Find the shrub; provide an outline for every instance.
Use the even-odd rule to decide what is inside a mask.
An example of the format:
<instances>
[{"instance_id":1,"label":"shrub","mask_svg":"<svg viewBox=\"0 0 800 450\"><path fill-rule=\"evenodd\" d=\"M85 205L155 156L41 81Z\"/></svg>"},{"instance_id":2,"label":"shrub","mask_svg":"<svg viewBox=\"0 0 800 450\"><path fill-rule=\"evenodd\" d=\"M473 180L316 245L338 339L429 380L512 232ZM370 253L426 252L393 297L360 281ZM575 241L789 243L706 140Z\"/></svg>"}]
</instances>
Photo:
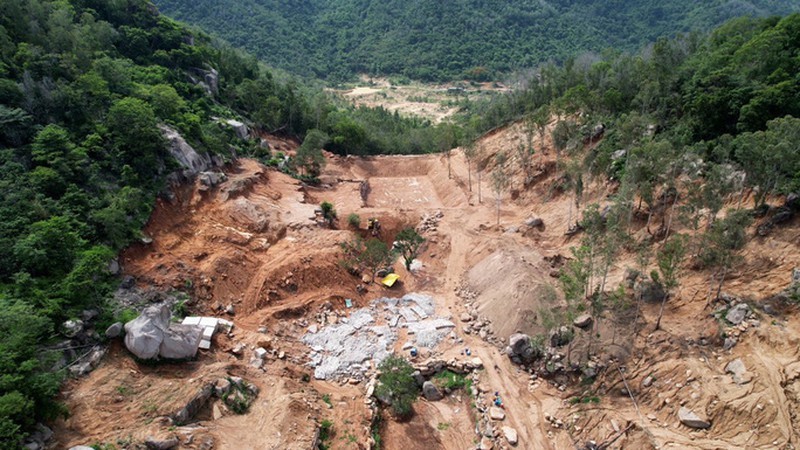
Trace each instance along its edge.
<instances>
[{"instance_id":1,"label":"shrub","mask_svg":"<svg viewBox=\"0 0 800 450\"><path fill-rule=\"evenodd\" d=\"M418 394L418 387L412 375L414 369L408 361L404 358L392 355L383 360L379 366L379 370L381 374L379 378L380 383L376 389L376 393L379 398L387 398L391 400L391 408L395 415L400 418L405 418L410 417L413 412L412 405Z\"/></svg>"},{"instance_id":2,"label":"shrub","mask_svg":"<svg viewBox=\"0 0 800 450\"><path fill-rule=\"evenodd\" d=\"M357 229L360 228L360 224L361 222L360 217L359 215L355 213L351 213L348 217L348 224L352 227Z\"/></svg>"}]
</instances>

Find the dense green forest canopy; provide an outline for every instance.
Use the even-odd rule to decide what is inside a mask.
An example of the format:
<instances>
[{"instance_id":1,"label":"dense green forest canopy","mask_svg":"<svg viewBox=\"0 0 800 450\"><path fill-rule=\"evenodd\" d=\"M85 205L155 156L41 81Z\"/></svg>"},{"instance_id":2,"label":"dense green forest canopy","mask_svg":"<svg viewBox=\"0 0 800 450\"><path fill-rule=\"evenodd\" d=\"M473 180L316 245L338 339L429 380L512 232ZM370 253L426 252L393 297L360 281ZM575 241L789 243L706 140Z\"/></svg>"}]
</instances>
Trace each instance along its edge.
<instances>
[{"instance_id":1,"label":"dense green forest canopy","mask_svg":"<svg viewBox=\"0 0 800 450\"><path fill-rule=\"evenodd\" d=\"M444 80L464 77L477 80L494 78L505 72L536 66L549 60L559 61L582 52L600 52L609 48L632 51L660 37L693 30L708 30L731 18L747 15L754 17L800 11L800 4L793 0L711 0L700 2L689 0L658 1L652 0L513 0L468 0L446 1L416 0L306 0L298 1L258 0L155 0L158 7L171 16L199 26L254 54L269 64L298 74L337 81L349 78L358 73L379 74L397 74L420 80Z\"/></svg>"}]
</instances>

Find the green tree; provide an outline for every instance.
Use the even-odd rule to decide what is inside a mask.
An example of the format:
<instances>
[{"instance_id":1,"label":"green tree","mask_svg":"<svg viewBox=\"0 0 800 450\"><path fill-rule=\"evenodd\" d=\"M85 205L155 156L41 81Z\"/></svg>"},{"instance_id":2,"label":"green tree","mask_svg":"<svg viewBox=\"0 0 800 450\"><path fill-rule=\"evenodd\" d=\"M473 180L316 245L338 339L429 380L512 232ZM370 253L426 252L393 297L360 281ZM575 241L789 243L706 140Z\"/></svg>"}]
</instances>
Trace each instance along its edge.
<instances>
[{"instance_id":1,"label":"green tree","mask_svg":"<svg viewBox=\"0 0 800 450\"><path fill-rule=\"evenodd\" d=\"M371 238L365 241L359 235L350 242L343 242L339 244L343 254L340 262L344 267L353 272L363 270L367 270L373 280L378 271L390 265L394 262L395 255L387 245L382 241L376 238Z\"/></svg>"},{"instance_id":2,"label":"green tree","mask_svg":"<svg viewBox=\"0 0 800 450\"><path fill-rule=\"evenodd\" d=\"M139 175L146 179L155 174L159 165L158 160L163 155L165 147L164 137L158 127L155 113L149 104L139 99L127 97L117 101L110 107L106 123L117 158L117 167L121 170L122 166L126 164L134 168Z\"/></svg>"},{"instance_id":3,"label":"green tree","mask_svg":"<svg viewBox=\"0 0 800 450\"><path fill-rule=\"evenodd\" d=\"M395 238L396 244L404 260L406 269L409 270L412 262L418 255L421 246L426 240L421 236L411 227L407 227L400 231Z\"/></svg>"},{"instance_id":4,"label":"green tree","mask_svg":"<svg viewBox=\"0 0 800 450\"><path fill-rule=\"evenodd\" d=\"M409 418L413 413L413 403L418 395L419 389L413 376L414 368L406 359L398 356L390 355L382 361L378 367L380 374L378 379L379 383L376 388L376 396L379 398L386 398L390 400L392 410L398 418Z\"/></svg>"},{"instance_id":5,"label":"green tree","mask_svg":"<svg viewBox=\"0 0 800 450\"><path fill-rule=\"evenodd\" d=\"M302 144L297 151L294 160L294 164L302 174L313 179L319 176L325 163L325 159L322 150L329 140L328 135L317 129L311 129L307 134Z\"/></svg>"},{"instance_id":6,"label":"green tree","mask_svg":"<svg viewBox=\"0 0 800 450\"><path fill-rule=\"evenodd\" d=\"M660 325L665 305L671 295L673 290L678 286L678 279L682 262L686 253L686 243L687 239L685 235L677 234L670 237L658 253L656 258L657 262L659 276L657 281L663 286L665 293L662 299L655 328L656 330L660 329Z\"/></svg>"},{"instance_id":7,"label":"green tree","mask_svg":"<svg viewBox=\"0 0 800 450\"><path fill-rule=\"evenodd\" d=\"M31 306L19 301L0 296L0 448L19 448L20 439L32 428L37 418L47 418L52 419L65 413L65 409L55 401L55 396L58 392L61 374L49 371L46 364L53 361L47 353L42 354L39 348L34 344L47 334L52 332L52 322L41 315Z\"/></svg>"},{"instance_id":8,"label":"green tree","mask_svg":"<svg viewBox=\"0 0 800 450\"><path fill-rule=\"evenodd\" d=\"M752 217L746 210L729 210L724 218L713 222L702 238L702 252L699 256L704 265L712 269L709 290L709 302L719 297L728 273L737 261L738 252L747 242L746 229L752 222ZM716 295L711 297L716 286ZM718 280L715 287L714 279Z\"/></svg>"},{"instance_id":9,"label":"green tree","mask_svg":"<svg viewBox=\"0 0 800 450\"><path fill-rule=\"evenodd\" d=\"M506 165L507 161L507 156L501 152L495 156L495 165L492 171L491 177L492 185L492 190L494 194L496 202L496 215L497 219L496 223L499 227L500 217L500 209L503 195L510 185L510 183Z\"/></svg>"},{"instance_id":10,"label":"green tree","mask_svg":"<svg viewBox=\"0 0 800 450\"><path fill-rule=\"evenodd\" d=\"M54 216L52 218L34 223L29 228L28 233L17 242L14 247L14 254L20 267L33 275L63 275L70 270L76 257L78 250L84 245L84 241L74 229L72 221L66 217Z\"/></svg>"},{"instance_id":11,"label":"green tree","mask_svg":"<svg viewBox=\"0 0 800 450\"><path fill-rule=\"evenodd\" d=\"M337 213L335 208L333 204L329 202L325 201L320 204L320 208L322 212L322 217L327 223L329 227L333 227L334 223L337 218Z\"/></svg>"}]
</instances>

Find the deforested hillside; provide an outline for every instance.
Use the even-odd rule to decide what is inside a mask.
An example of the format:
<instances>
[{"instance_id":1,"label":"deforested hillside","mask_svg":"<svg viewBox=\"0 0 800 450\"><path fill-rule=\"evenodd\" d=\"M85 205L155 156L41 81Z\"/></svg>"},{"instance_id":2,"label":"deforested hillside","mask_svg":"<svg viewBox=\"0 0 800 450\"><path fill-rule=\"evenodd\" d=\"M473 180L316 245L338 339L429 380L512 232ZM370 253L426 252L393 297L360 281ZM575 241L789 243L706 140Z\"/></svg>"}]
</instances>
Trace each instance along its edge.
<instances>
[{"instance_id":1,"label":"deforested hillside","mask_svg":"<svg viewBox=\"0 0 800 450\"><path fill-rule=\"evenodd\" d=\"M693 30L705 31L731 18L746 15L757 17L797 12L800 6L791 0L764 0L695 2L686 0L667 2L618 0L613 2L590 0L566 1L518 0L401 1L308 0L299 2L263 0L233 0L213 1L157 0L156 4L166 13L198 26L250 51L269 64L303 75L332 80L347 79L358 73L404 75L413 79L430 80L465 78L480 80L493 79L502 73L535 66L549 60L560 60L585 52L600 52L607 49L633 50L660 37Z\"/></svg>"}]
</instances>

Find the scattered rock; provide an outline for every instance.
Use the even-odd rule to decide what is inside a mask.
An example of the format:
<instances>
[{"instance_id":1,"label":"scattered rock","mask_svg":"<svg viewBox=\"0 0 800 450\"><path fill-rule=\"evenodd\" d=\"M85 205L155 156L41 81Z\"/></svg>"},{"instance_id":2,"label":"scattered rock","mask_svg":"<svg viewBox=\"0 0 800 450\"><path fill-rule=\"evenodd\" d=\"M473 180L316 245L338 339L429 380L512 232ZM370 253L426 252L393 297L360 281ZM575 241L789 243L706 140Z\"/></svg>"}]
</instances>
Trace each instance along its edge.
<instances>
[{"instance_id":1,"label":"scattered rock","mask_svg":"<svg viewBox=\"0 0 800 450\"><path fill-rule=\"evenodd\" d=\"M504 420L505 416L505 415L504 411L500 408L493 406L489 408L489 415L492 420L498 420L496 421Z\"/></svg>"},{"instance_id":2,"label":"scattered rock","mask_svg":"<svg viewBox=\"0 0 800 450\"><path fill-rule=\"evenodd\" d=\"M218 420L222 418L223 414L221 409L217 403L214 403L212 407L212 416L213 420Z\"/></svg>"},{"instance_id":3,"label":"scattered rock","mask_svg":"<svg viewBox=\"0 0 800 450\"><path fill-rule=\"evenodd\" d=\"M589 314L583 314L574 319L573 324L576 327L583 329L589 327L593 322L593 317Z\"/></svg>"},{"instance_id":4,"label":"scattered rock","mask_svg":"<svg viewBox=\"0 0 800 450\"><path fill-rule=\"evenodd\" d=\"M150 436L145 440L145 444L148 449L153 450L167 450L175 448L179 445L178 439L174 437L168 438L157 438Z\"/></svg>"},{"instance_id":5,"label":"scattered rock","mask_svg":"<svg viewBox=\"0 0 800 450\"><path fill-rule=\"evenodd\" d=\"M741 385L749 383L752 379L752 375L748 372L742 360L738 358L726 364L725 369L726 373L731 373L733 380L736 384Z\"/></svg>"},{"instance_id":6,"label":"scattered rock","mask_svg":"<svg viewBox=\"0 0 800 450\"><path fill-rule=\"evenodd\" d=\"M228 304L225 310L225 312L230 315L235 315L235 308L233 304Z\"/></svg>"},{"instance_id":7,"label":"scattered rock","mask_svg":"<svg viewBox=\"0 0 800 450\"><path fill-rule=\"evenodd\" d=\"M506 426L502 426L502 431L504 436L510 445L516 445L518 441L518 436L517 432L514 428Z\"/></svg>"},{"instance_id":8,"label":"scattered rock","mask_svg":"<svg viewBox=\"0 0 800 450\"><path fill-rule=\"evenodd\" d=\"M542 219L537 217L529 217L529 218L525 220L525 225L532 228L539 228L543 226L544 224Z\"/></svg>"},{"instance_id":9,"label":"scattered rock","mask_svg":"<svg viewBox=\"0 0 800 450\"><path fill-rule=\"evenodd\" d=\"M429 381L425 381L422 386L423 395L427 400L432 401L437 401L442 399L443 397L442 393L439 390L433 383Z\"/></svg>"},{"instance_id":10,"label":"scattered rock","mask_svg":"<svg viewBox=\"0 0 800 450\"><path fill-rule=\"evenodd\" d=\"M120 336L122 332L123 328L123 324L120 322L116 322L107 328L105 332L105 336L110 339L116 338Z\"/></svg>"},{"instance_id":11,"label":"scattered rock","mask_svg":"<svg viewBox=\"0 0 800 450\"><path fill-rule=\"evenodd\" d=\"M73 320L67 320L63 325L63 333L67 338L72 338L79 334L83 329L84 324L82 320L78 319Z\"/></svg>"},{"instance_id":12,"label":"scattered rock","mask_svg":"<svg viewBox=\"0 0 800 450\"><path fill-rule=\"evenodd\" d=\"M681 407L678 413L679 421L690 428L701 429L708 429L711 425L709 421L700 417L696 413L689 409L685 407Z\"/></svg>"},{"instance_id":13,"label":"scattered rock","mask_svg":"<svg viewBox=\"0 0 800 450\"><path fill-rule=\"evenodd\" d=\"M728 310L725 319L730 323L734 325L738 325L742 323L749 313L751 308L745 303L739 303Z\"/></svg>"},{"instance_id":14,"label":"scattered rock","mask_svg":"<svg viewBox=\"0 0 800 450\"><path fill-rule=\"evenodd\" d=\"M465 312L461 314L460 319L463 322L468 323L466 322L470 322L473 320L470 314L469 314Z\"/></svg>"},{"instance_id":15,"label":"scattered rock","mask_svg":"<svg viewBox=\"0 0 800 450\"><path fill-rule=\"evenodd\" d=\"M646 388L651 386L653 384L654 380L655 379L651 376L648 376L643 380L642 385L642 386Z\"/></svg>"},{"instance_id":16,"label":"scattered rock","mask_svg":"<svg viewBox=\"0 0 800 450\"><path fill-rule=\"evenodd\" d=\"M723 349L725 350L729 350L733 348L738 342L736 338L732 337L726 337L723 344Z\"/></svg>"},{"instance_id":17,"label":"scattered rock","mask_svg":"<svg viewBox=\"0 0 800 450\"><path fill-rule=\"evenodd\" d=\"M483 437L480 442L479 449L480 450L493 450L494 446L492 440L486 437Z\"/></svg>"}]
</instances>

